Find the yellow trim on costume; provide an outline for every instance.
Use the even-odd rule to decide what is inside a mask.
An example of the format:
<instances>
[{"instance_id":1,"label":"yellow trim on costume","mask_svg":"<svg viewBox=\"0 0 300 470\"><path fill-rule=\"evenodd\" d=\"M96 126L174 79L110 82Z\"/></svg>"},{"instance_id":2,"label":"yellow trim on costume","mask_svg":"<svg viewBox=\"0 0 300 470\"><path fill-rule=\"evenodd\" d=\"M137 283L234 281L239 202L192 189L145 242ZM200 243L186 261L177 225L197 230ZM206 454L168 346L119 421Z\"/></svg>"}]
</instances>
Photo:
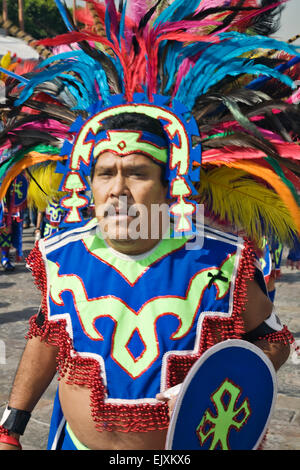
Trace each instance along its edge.
<instances>
[{"instance_id":1,"label":"yellow trim on costume","mask_svg":"<svg viewBox=\"0 0 300 470\"><path fill-rule=\"evenodd\" d=\"M73 443L77 449L78 450L92 450L82 444L75 435L71 429L68 423L66 425L66 430L68 433Z\"/></svg>"}]
</instances>

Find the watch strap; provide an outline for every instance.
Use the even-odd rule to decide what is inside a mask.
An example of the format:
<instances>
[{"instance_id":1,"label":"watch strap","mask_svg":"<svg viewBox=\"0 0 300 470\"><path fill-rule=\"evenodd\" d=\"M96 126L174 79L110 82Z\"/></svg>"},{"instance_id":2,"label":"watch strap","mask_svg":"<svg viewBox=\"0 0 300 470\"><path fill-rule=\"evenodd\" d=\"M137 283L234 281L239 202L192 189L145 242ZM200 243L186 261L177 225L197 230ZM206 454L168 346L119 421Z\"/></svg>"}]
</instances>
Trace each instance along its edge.
<instances>
[{"instance_id":1,"label":"watch strap","mask_svg":"<svg viewBox=\"0 0 300 470\"><path fill-rule=\"evenodd\" d=\"M0 424L4 428L14 433L22 435L24 432L27 424L30 418L31 414L29 411L21 410L7 406L2 417Z\"/></svg>"}]
</instances>

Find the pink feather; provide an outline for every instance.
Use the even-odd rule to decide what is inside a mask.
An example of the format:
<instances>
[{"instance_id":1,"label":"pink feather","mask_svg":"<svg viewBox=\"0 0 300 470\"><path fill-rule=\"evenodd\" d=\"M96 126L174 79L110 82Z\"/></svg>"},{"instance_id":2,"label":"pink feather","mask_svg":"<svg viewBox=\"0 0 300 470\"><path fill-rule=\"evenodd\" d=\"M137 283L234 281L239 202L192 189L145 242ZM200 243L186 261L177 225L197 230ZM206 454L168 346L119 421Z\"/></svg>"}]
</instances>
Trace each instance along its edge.
<instances>
[{"instance_id":1,"label":"pink feather","mask_svg":"<svg viewBox=\"0 0 300 470\"><path fill-rule=\"evenodd\" d=\"M147 1L148 0L129 0L126 11L126 14L131 20L137 24L139 24L140 21L145 15L149 9L149 5Z\"/></svg>"},{"instance_id":2,"label":"pink feather","mask_svg":"<svg viewBox=\"0 0 300 470\"><path fill-rule=\"evenodd\" d=\"M287 100L288 103L291 104L299 104L300 100L300 88L294 92Z\"/></svg>"},{"instance_id":3,"label":"pink feather","mask_svg":"<svg viewBox=\"0 0 300 470\"><path fill-rule=\"evenodd\" d=\"M111 26L111 28L114 34L117 35L118 33L119 22L118 19L118 12L117 12L114 0L105 0L106 8L109 14Z\"/></svg>"},{"instance_id":4,"label":"pink feather","mask_svg":"<svg viewBox=\"0 0 300 470\"><path fill-rule=\"evenodd\" d=\"M279 6L284 3L285 3L290 0L281 0L274 4L267 6L263 8L259 8L253 12L248 15L238 19L234 21L229 25L221 30L218 31L218 34L222 33L237 26L238 24L246 22L246 23L251 19L267 11Z\"/></svg>"},{"instance_id":5,"label":"pink feather","mask_svg":"<svg viewBox=\"0 0 300 470\"><path fill-rule=\"evenodd\" d=\"M206 9L211 8L215 8L224 6L228 5L228 0L202 0L200 4L196 10L195 13L196 14Z\"/></svg>"},{"instance_id":6,"label":"pink feather","mask_svg":"<svg viewBox=\"0 0 300 470\"><path fill-rule=\"evenodd\" d=\"M52 119L47 120L38 122L34 122L26 123L14 129L12 133L16 133L21 130L37 130L46 132L50 132L54 137L65 139L69 132L70 127Z\"/></svg>"},{"instance_id":7,"label":"pink feather","mask_svg":"<svg viewBox=\"0 0 300 470\"><path fill-rule=\"evenodd\" d=\"M202 160L203 164L212 163L216 161L220 162L228 162L238 160L244 160L260 159L265 157L266 155L263 151L256 149L247 148L243 148L235 146L228 146L221 149L212 149L204 151L202 156ZM300 160L300 148L297 144L291 143L284 143L280 144L278 143L274 145L278 153L281 157L293 160Z\"/></svg>"}]
</instances>

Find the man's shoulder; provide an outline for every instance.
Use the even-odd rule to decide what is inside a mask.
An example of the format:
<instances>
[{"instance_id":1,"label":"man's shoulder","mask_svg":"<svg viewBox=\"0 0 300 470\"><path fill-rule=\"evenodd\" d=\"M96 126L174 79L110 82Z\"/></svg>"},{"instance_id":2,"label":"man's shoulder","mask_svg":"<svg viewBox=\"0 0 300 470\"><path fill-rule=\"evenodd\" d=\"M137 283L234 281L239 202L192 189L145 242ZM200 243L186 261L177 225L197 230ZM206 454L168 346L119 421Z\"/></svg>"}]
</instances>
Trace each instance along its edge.
<instances>
[{"instance_id":1,"label":"man's shoulder","mask_svg":"<svg viewBox=\"0 0 300 470\"><path fill-rule=\"evenodd\" d=\"M42 245L46 253L49 253L57 249L69 246L73 242L83 239L95 233L98 225L97 218L92 218L94 219L85 220L81 225L71 229L69 228L64 229L44 239L40 240L40 245Z\"/></svg>"}]
</instances>

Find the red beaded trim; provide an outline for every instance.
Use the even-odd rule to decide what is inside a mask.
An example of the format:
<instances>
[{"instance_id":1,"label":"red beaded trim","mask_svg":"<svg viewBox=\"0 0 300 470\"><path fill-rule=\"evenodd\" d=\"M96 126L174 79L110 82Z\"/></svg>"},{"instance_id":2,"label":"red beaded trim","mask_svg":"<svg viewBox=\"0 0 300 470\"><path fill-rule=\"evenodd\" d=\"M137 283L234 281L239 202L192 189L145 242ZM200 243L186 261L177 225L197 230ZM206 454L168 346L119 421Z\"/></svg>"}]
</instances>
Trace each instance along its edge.
<instances>
[{"instance_id":1,"label":"red beaded trim","mask_svg":"<svg viewBox=\"0 0 300 470\"><path fill-rule=\"evenodd\" d=\"M36 321L37 314L30 319L30 328L26 338L38 337L47 342L58 347L59 351L57 359L58 362L59 380L65 376L67 383L86 387L91 390L91 402L92 416L96 424L96 429L110 431L139 432L166 429L169 422L167 405L163 403L155 406L147 404L137 405L117 405L107 404L104 402L105 394L105 387L101 378L101 372L99 363L95 359L89 358L82 358L79 354L74 351L71 339L66 331L66 321L62 320L55 322L45 321L42 327L37 326Z\"/></svg>"},{"instance_id":2,"label":"red beaded trim","mask_svg":"<svg viewBox=\"0 0 300 470\"><path fill-rule=\"evenodd\" d=\"M168 408L165 403L154 405L145 404L133 405L117 405L107 404L104 402L105 392L105 387L101 378L101 372L99 363L95 359L89 358L82 358L79 354L74 351L72 340L66 330L66 324L65 320L54 322L47 320L47 280L44 262L37 243L27 259L28 265L32 271L34 277L35 283L43 295L42 308L45 318L43 325L39 327L36 322L36 315L30 319L30 327L26 338L39 337L43 340L59 348L57 360L58 364L57 368L59 372L59 379L67 375L66 379L68 383L88 387L91 391L91 405L93 418L99 431L105 430L110 431L114 430L128 432L128 431L137 432L166 429L169 423Z\"/></svg>"},{"instance_id":3,"label":"red beaded trim","mask_svg":"<svg viewBox=\"0 0 300 470\"><path fill-rule=\"evenodd\" d=\"M292 334L288 329L286 325L285 324L281 331L277 331L258 338L258 340L266 340L271 343L274 343L279 342L285 344L292 344L296 341L295 340Z\"/></svg>"},{"instance_id":4,"label":"red beaded trim","mask_svg":"<svg viewBox=\"0 0 300 470\"><path fill-rule=\"evenodd\" d=\"M233 309L232 314L229 318L219 317L206 317L203 322L202 331L199 350L198 354L182 356L172 355L168 358L168 371L166 379L167 384L167 388L174 386L182 382L193 364L204 352L216 343L229 339L240 339L245 332L242 313L245 308L247 297L247 281L254 279L255 267L254 261L256 257L251 243L246 240L242 253L234 290L233 299Z\"/></svg>"},{"instance_id":5,"label":"red beaded trim","mask_svg":"<svg viewBox=\"0 0 300 470\"><path fill-rule=\"evenodd\" d=\"M26 260L28 267L31 269L34 280L34 283L41 292L42 294L42 302L41 307L44 314L46 315L47 309L47 278L44 261L41 253L38 246L38 240Z\"/></svg>"},{"instance_id":6,"label":"red beaded trim","mask_svg":"<svg viewBox=\"0 0 300 470\"><path fill-rule=\"evenodd\" d=\"M104 402L105 389L101 376L100 364L94 359L82 357L74 351L72 341L65 329L66 325L65 319L57 322L49 322L46 318L41 328L37 325L34 316L30 321L30 329L27 338L39 336L50 344L58 346L59 350L58 359L58 369L61 377L66 376L67 383L88 387L91 391L91 406L93 418L99 431L147 432L153 430L162 430L167 428L169 423L168 406L164 403L153 405L148 404L128 405L115 405ZM231 338L241 338L244 331L242 312L245 307L247 290L246 281L253 278L255 269L254 264L255 255L250 244L246 242L242 255L237 277L233 299L233 312L230 318L209 317L204 320L202 330L200 346L198 354L186 356L171 355L168 360L167 377L167 388L182 382L191 367L204 351L218 342ZM28 263L32 270L36 284L43 294L43 301L42 306L44 313L47 312L47 285L45 268L41 253L36 245L28 259Z\"/></svg>"},{"instance_id":7,"label":"red beaded trim","mask_svg":"<svg viewBox=\"0 0 300 470\"><path fill-rule=\"evenodd\" d=\"M4 436L3 435L7 436L9 435L9 431L5 428L2 426L0 426L0 436Z\"/></svg>"}]
</instances>

